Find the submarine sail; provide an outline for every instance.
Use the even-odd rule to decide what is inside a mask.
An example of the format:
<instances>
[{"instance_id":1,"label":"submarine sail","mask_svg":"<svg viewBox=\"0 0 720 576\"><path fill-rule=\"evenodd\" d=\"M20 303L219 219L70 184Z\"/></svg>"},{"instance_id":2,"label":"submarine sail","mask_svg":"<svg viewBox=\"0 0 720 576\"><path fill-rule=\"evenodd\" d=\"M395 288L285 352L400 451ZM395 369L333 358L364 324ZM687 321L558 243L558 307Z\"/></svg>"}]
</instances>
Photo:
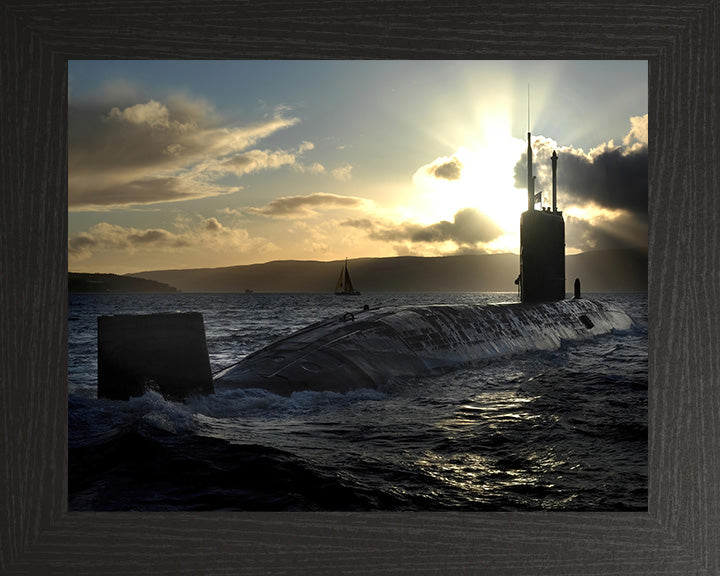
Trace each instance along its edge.
<instances>
[{"instance_id":1,"label":"submarine sail","mask_svg":"<svg viewBox=\"0 0 720 576\"><path fill-rule=\"evenodd\" d=\"M520 296L522 302L543 302L565 300L565 230L562 212L557 210L556 201L556 182L557 154L554 150L552 159L553 203L552 208L543 208L540 198L540 210L535 209L537 195L534 189L534 179L532 173L532 157L531 134L528 131L528 148L527 152L528 174L528 210L522 213L520 223Z\"/></svg>"}]
</instances>

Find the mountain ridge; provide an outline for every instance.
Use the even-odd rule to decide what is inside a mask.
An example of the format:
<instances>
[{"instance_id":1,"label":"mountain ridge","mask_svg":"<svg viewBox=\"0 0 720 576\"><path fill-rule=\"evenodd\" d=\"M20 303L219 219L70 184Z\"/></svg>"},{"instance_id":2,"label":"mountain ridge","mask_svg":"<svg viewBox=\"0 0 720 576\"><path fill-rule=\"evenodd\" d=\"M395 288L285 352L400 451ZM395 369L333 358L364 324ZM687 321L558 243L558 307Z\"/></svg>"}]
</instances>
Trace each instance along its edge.
<instances>
[{"instance_id":1,"label":"mountain ridge","mask_svg":"<svg viewBox=\"0 0 720 576\"><path fill-rule=\"evenodd\" d=\"M173 286L137 276L102 273L82 273L68 272L68 293L140 293L144 292L163 293L173 293L179 291Z\"/></svg>"},{"instance_id":2,"label":"mountain ridge","mask_svg":"<svg viewBox=\"0 0 720 576\"><path fill-rule=\"evenodd\" d=\"M514 282L519 272L519 256L511 253L427 257L417 256L405 256L347 259L353 283L358 290L368 292L514 292L517 288ZM264 263L211 268L154 270L135 272L125 276L142 278L171 285L184 292L240 292L244 291L286 293L300 292L317 293L332 292L344 261L292 260L277 260ZM647 292L648 249L615 249L586 252L566 257L566 290L571 291L574 279L579 276L584 292Z\"/></svg>"}]
</instances>

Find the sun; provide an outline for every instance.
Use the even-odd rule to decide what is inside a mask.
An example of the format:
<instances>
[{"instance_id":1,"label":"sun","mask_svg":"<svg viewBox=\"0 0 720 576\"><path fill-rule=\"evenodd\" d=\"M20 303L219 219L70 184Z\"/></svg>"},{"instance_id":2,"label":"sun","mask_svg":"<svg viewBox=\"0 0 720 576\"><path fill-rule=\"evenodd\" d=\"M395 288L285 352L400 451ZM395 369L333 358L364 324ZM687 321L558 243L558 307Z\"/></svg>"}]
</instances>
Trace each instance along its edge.
<instances>
[{"instance_id":1,"label":"sun","mask_svg":"<svg viewBox=\"0 0 720 576\"><path fill-rule=\"evenodd\" d=\"M526 146L524 141L499 131L492 137L486 139L486 143L479 143L471 147L461 147L451 156L441 157L417 170L413 178L416 193L415 218L424 224L445 220L452 221L455 214L463 208L474 208L492 219L502 230L502 235L484 247L492 252L517 251L519 244L518 232L520 215L527 207L527 196L524 189L516 188L514 182L514 169Z\"/></svg>"},{"instance_id":2,"label":"sun","mask_svg":"<svg viewBox=\"0 0 720 576\"><path fill-rule=\"evenodd\" d=\"M523 151L524 143L520 140L510 138L503 140L497 140L490 146L486 146L473 151L467 150L459 151L463 165L463 171L459 181L460 189L457 200L461 207L474 207L493 219L504 231L517 230L521 212L525 210L527 205L527 197L523 190L515 187L514 180L514 168Z\"/></svg>"}]
</instances>

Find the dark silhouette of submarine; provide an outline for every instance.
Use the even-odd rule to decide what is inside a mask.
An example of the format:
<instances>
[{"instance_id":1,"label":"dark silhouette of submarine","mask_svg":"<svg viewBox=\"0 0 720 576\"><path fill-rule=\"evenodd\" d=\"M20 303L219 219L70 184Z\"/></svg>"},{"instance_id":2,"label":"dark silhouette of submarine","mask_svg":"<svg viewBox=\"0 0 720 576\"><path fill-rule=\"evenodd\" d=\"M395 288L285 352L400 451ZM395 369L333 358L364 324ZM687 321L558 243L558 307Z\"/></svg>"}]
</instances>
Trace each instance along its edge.
<instances>
[{"instance_id":1,"label":"dark silhouette of submarine","mask_svg":"<svg viewBox=\"0 0 720 576\"><path fill-rule=\"evenodd\" d=\"M615 330L628 330L635 322L623 311L608 304L581 298L579 280L575 280L575 298L565 299L565 242L564 219L556 204L557 153L552 155L552 207L543 208L533 188L531 134L528 132L528 208L520 220L520 273L516 281L521 302L484 305L448 305L366 308L312 324L253 353L211 377L201 315L155 315L155 325L165 326L160 337L153 337L147 324L142 330L147 345L137 346L137 330L127 322L145 321L126 317L99 317L98 395L121 399L140 393L149 386L155 386L167 397L178 399L222 389L263 388L282 395L304 390L348 391L355 388L378 387L393 377L411 376L529 351L558 349L564 341L586 339Z\"/></svg>"}]
</instances>

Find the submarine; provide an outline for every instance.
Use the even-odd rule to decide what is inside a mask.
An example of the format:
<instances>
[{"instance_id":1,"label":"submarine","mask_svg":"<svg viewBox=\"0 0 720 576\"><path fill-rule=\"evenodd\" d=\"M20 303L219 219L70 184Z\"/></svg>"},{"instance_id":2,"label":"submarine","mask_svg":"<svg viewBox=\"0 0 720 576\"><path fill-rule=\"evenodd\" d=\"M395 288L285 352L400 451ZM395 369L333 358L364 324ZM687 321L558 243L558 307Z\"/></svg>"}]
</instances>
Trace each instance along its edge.
<instances>
[{"instance_id":1,"label":"submarine","mask_svg":"<svg viewBox=\"0 0 720 576\"><path fill-rule=\"evenodd\" d=\"M214 378L214 389L245 388L264 388L279 394L288 394L302 390L330 390L343 392L359 388L376 388L394 377L414 376L534 350L551 350L559 348L563 342L590 338L616 330L629 330L635 322L622 310L607 304L581 298L579 280L575 280L575 298L565 299L565 228L562 212L557 210L557 152L552 155L552 207L544 208L534 189L531 136L528 131L528 207L520 219L520 274L516 280L521 301L501 304L412 306L365 309L317 322L243 358L240 362L217 373Z\"/></svg>"},{"instance_id":2,"label":"submarine","mask_svg":"<svg viewBox=\"0 0 720 576\"><path fill-rule=\"evenodd\" d=\"M406 306L368 308L322 320L276 341L212 375L202 317L200 313L98 316L98 397L126 400L154 388L171 400L184 400L189 396L230 389L259 388L283 395L305 390L346 392L357 388L377 388L395 377L412 377L532 351L558 349L564 342L588 339L616 330L630 330L635 322L622 310L609 304L582 298L578 278L573 299L565 299L565 226L562 212L557 210L557 152L552 155L552 207L543 208L541 195L534 192L531 135L528 131L527 167L528 205L520 220L520 273L516 280L520 301L497 304Z\"/></svg>"}]
</instances>

